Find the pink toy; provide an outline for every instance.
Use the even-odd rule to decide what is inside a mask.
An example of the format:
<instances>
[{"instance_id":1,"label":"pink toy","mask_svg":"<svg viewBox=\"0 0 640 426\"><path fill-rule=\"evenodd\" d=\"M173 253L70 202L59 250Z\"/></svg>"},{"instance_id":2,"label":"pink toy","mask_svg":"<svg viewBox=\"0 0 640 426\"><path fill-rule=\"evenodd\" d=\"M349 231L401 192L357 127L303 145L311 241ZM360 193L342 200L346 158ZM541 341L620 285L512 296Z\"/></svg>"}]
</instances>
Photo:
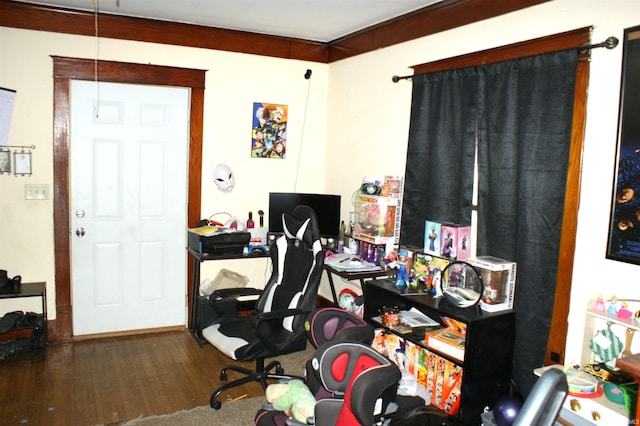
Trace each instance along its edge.
<instances>
[{"instance_id":1,"label":"pink toy","mask_svg":"<svg viewBox=\"0 0 640 426\"><path fill-rule=\"evenodd\" d=\"M634 314L628 309L628 305L627 302L623 301L622 304L621 308L619 309L617 313L617 317L621 319L629 319Z\"/></svg>"},{"instance_id":2,"label":"pink toy","mask_svg":"<svg viewBox=\"0 0 640 426\"><path fill-rule=\"evenodd\" d=\"M604 304L602 295L600 294L597 299L593 307L594 311L603 312L606 310Z\"/></svg>"}]
</instances>

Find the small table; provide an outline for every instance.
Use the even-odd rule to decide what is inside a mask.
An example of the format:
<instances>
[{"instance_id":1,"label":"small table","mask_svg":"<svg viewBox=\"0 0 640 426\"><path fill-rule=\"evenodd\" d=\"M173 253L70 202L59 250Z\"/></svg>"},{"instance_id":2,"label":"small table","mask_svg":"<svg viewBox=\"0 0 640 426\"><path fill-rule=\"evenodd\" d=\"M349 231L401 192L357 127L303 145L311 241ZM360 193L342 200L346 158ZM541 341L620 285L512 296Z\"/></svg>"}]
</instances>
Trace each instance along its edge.
<instances>
[{"instance_id":1,"label":"small table","mask_svg":"<svg viewBox=\"0 0 640 426\"><path fill-rule=\"evenodd\" d=\"M47 341L47 311L46 288L46 282L37 282L33 283L21 283L19 292L14 292L9 288L0 289L0 299L10 299L30 297L41 297L41 304L42 308L41 313L43 321L43 331L44 335L42 341L45 345ZM23 329L33 330L35 326L20 327ZM11 330L7 333L10 333L14 330Z\"/></svg>"},{"instance_id":2,"label":"small table","mask_svg":"<svg viewBox=\"0 0 640 426\"><path fill-rule=\"evenodd\" d=\"M334 304L338 307L338 300L333 279L334 274L349 281L354 280L359 280L363 293L365 288L364 284L365 280L376 279L381 277L383 278L387 278L395 275L396 271L395 269L390 269L384 270L380 269L369 271L352 271L338 270L329 265L324 264L323 269L327 271L327 275L329 282Z\"/></svg>"}]
</instances>

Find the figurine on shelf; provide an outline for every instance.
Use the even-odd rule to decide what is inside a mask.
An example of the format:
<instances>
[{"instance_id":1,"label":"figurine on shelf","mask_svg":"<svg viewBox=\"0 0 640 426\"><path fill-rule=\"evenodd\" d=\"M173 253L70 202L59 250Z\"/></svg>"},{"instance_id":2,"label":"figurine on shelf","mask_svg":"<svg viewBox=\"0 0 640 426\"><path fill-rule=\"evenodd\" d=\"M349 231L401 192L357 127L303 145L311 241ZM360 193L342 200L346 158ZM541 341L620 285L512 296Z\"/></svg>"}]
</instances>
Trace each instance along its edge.
<instances>
[{"instance_id":1,"label":"figurine on shelf","mask_svg":"<svg viewBox=\"0 0 640 426\"><path fill-rule=\"evenodd\" d=\"M611 298L609 306L607 312L611 315L616 315L618 310L617 306L618 300L617 301L617 296L613 295Z\"/></svg>"},{"instance_id":2,"label":"figurine on shelf","mask_svg":"<svg viewBox=\"0 0 640 426\"><path fill-rule=\"evenodd\" d=\"M605 307L602 294L599 294L594 305L593 310L599 312L603 312L606 310Z\"/></svg>"},{"instance_id":3,"label":"figurine on shelf","mask_svg":"<svg viewBox=\"0 0 640 426\"><path fill-rule=\"evenodd\" d=\"M398 269L396 282L396 286L403 287L409 283L409 280L407 268L407 261L408 253L406 250L402 249L399 254L398 265Z\"/></svg>"},{"instance_id":4,"label":"figurine on shelf","mask_svg":"<svg viewBox=\"0 0 640 426\"><path fill-rule=\"evenodd\" d=\"M629 319L634 314L628 308L628 304L625 300L621 302L621 307L616 314L618 318L623 319Z\"/></svg>"}]
</instances>

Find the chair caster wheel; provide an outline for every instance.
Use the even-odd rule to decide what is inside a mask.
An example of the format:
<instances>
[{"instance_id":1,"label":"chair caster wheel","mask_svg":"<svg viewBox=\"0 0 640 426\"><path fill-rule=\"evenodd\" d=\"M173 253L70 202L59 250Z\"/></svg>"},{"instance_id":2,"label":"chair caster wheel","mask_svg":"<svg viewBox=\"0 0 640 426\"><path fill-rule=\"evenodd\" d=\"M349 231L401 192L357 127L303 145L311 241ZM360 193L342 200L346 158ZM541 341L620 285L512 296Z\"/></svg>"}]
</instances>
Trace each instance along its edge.
<instances>
[{"instance_id":1,"label":"chair caster wheel","mask_svg":"<svg viewBox=\"0 0 640 426\"><path fill-rule=\"evenodd\" d=\"M277 366L275 370L276 374L281 375L285 374L284 373L284 369L280 366Z\"/></svg>"},{"instance_id":2,"label":"chair caster wheel","mask_svg":"<svg viewBox=\"0 0 640 426\"><path fill-rule=\"evenodd\" d=\"M210 405L212 409L219 410L221 407L221 402L215 399L214 399L210 401Z\"/></svg>"},{"instance_id":3,"label":"chair caster wheel","mask_svg":"<svg viewBox=\"0 0 640 426\"><path fill-rule=\"evenodd\" d=\"M228 374L227 376L226 372L221 371L220 375L219 377L220 381L226 381L228 377Z\"/></svg>"}]
</instances>

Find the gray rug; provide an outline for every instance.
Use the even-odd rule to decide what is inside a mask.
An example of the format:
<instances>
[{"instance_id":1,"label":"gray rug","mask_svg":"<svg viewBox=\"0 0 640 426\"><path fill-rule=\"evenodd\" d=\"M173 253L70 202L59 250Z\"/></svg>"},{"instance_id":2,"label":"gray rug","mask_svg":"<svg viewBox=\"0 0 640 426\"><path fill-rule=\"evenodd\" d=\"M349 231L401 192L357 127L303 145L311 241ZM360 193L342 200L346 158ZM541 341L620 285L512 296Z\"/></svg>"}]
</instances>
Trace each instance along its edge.
<instances>
[{"instance_id":1,"label":"gray rug","mask_svg":"<svg viewBox=\"0 0 640 426\"><path fill-rule=\"evenodd\" d=\"M162 415L150 416L132 419L121 424L121 426L173 426L177 425L192 426L250 426L254 424L255 414L266 401L264 395L230 402L223 402L220 410L215 410L208 406L203 406ZM305 361L312 355L314 350L311 346L307 344L307 349L301 352L277 357L287 374L303 375Z\"/></svg>"}]
</instances>

